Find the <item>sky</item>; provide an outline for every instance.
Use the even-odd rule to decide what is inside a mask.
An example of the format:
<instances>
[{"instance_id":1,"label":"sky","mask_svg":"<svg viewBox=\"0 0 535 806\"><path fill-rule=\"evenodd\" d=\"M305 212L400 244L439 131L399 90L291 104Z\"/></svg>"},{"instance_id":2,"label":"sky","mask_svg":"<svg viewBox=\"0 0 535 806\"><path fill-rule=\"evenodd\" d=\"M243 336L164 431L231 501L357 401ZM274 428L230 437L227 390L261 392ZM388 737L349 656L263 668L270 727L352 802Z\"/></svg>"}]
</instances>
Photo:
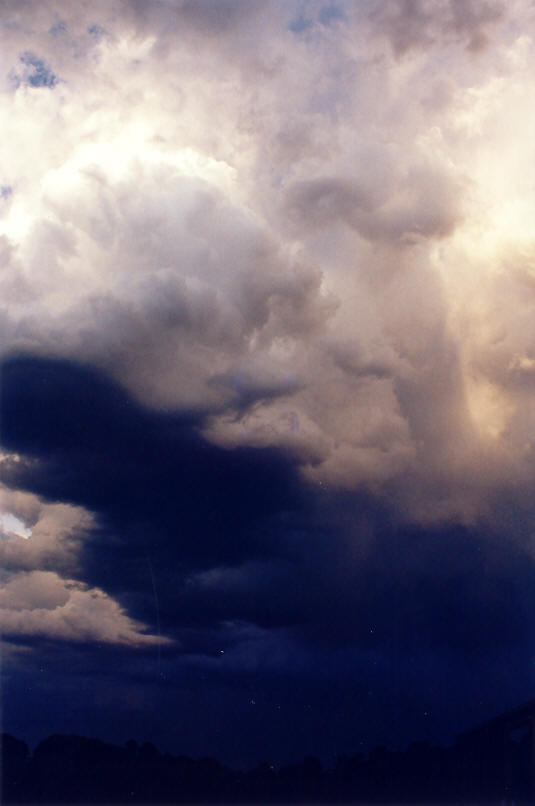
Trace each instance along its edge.
<instances>
[{"instance_id":1,"label":"sky","mask_svg":"<svg viewBox=\"0 0 535 806\"><path fill-rule=\"evenodd\" d=\"M76 733L114 741L153 741L159 749L248 767L264 759L281 764L313 753L325 761L383 744L395 749L415 739L446 743L462 730L535 696L535 169L535 4L527 0L63 0L0 1L0 281L1 419L0 613L3 729L33 744L51 733Z\"/></svg>"}]
</instances>

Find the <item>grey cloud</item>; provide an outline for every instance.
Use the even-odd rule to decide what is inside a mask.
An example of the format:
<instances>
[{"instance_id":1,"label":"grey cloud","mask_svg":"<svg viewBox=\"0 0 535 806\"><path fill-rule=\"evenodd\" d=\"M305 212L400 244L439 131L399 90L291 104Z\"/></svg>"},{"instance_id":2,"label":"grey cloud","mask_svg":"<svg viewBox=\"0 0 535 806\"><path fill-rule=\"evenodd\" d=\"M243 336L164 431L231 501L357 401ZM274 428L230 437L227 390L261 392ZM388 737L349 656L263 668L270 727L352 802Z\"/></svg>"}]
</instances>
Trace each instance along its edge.
<instances>
[{"instance_id":1,"label":"grey cloud","mask_svg":"<svg viewBox=\"0 0 535 806\"><path fill-rule=\"evenodd\" d=\"M16 249L5 236L0 236L0 260L2 264L3 270L0 280L0 286L3 302L18 305L26 303L31 300L36 298L36 290L25 272L21 261L17 258ZM5 310L0 313L0 317L3 314L7 322L7 313Z\"/></svg>"},{"instance_id":2,"label":"grey cloud","mask_svg":"<svg viewBox=\"0 0 535 806\"><path fill-rule=\"evenodd\" d=\"M477 51L488 45L488 29L504 17L506 7L503 2L485 2L481 3L471 2L463 2L463 0L452 0L451 7L452 20L451 24L454 30L468 37L468 50Z\"/></svg>"},{"instance_id":3,"label":"grey cloud","mask_svg":"<svg viewBox=\"0 0 535 806\"><path fill-rule=\"evenodd\" d=\"M374 355L366 355L358 342L347 342L339 341L329 345L334 361L343 371L355 376L365 378L369 377L378 379L385 378L390 378L394 375L398 361L397 357L394 353L387 350L379 351Z\"/></svg>"},{"instance_id":4,"label":"grey cloud","mask_svg":"<svg viewBox=\"0 0 535 806\"><path fill-rule=\"evenodd\" d=\"M488 40L488 29L504 15L504 5L500 2L475 2L475 0L438 0L432 3L426 3L422 0L383 0L373 8L371 16L377 26L386 33L396 56L400 57L412 48L425 48L445 38L455 38L465 42L468 50L477 51L484 47Z\"/></svg>"},{"instance_id":5,"label":"grey cloud","mask_svg":"<svg viewBox=\"0 0 535 806\"><path fill-rule=\"evenodd\" d=\"M231 408L236 410L236 416L240 418L253 407L259 403L265 403L280 397L291 396L299 389L300 384L298 378L293 373L269 373L269 371L262 372L262 368L249 368L237 366L231 368L224 374L213 376L210 380L210 385L220 386L228 395L229 399L225 406L226 409Z\"/></svg>"},{"instance_id":6,"label":"grey cloud","mask_svg":"<svg viewBox=\"0 0 535 806\"><path fill-rule=\"evenodd\" d=\"M370 208L371 201L355 181L332 177L327 177L302 181L291 186L287 192L289 210L303 221L309 222L311 226L324 225L337 218L350 220L357 214L357 210Z\"/></svg>"},{"instance_id":7,"label":"grey cloud","mask_svg":"<svg viewBox=\"0 0 535 806\"><path fill-rule=\"evenodd\" d=\"M246 70L260 78L274 69L269 47L263 47L267 31L280 30L280 24L286 14L276 0L220 0L216 3L206 0L123 0L121 15L130 22L137 35L144 36L149 32L155 35L153 54L168 54L176 45L177 37L183 42L202 50L206 59L211 62L215 58L221 64L221 58L224 54L225 69L231 71L237 67L238 71Z\"/></svg>"},{"instance_id":8,"label":"grey cloud","mask_svg":"<svg viewBox=\"0 0 535 806\"><path fill-rule=\"evenodd\" d=\"M413 242L419 239L440 238L450 235L461 218L459 185L448 177L427 169L409 169L403 177L391 177L389 186L384 192L386 197L379 202L355 180L330 177L300 181L289 187L287 194L287 206L290 213L304 227L327 226L338 218L355 229L364 237L373 241L398 242Z\"/></svg>"},{"instance_id":9,"label":"grey cloud","mask_svg":"<svg viewBox=\"0 0 535 806\"><path fill-rule=\"evenodd\" d=\"M433 18L420 0L413 2L409 0L398 0L398 2L390 3L382 3L374 13L376 19L389 38L394 52L397 56L401 56L409 49L416 46L425 47L434 41L430 29Z\"/></svg>"},{"instance_id":10,"label":"grey cloud","mask_svg":"<svg viewBox=\"0 0 535 806\"><path fill-rule=\"evenodd\" d=\"M209 0L184 0L178 3L169 3L170 6L175 8L181 17L204 32L213 33L219 33L238 24L243 25L247 24L250 17L258 13L262 4L254 0L250 2L246 0L222 0L215 4Z\"/></svg>"}]
</instances>

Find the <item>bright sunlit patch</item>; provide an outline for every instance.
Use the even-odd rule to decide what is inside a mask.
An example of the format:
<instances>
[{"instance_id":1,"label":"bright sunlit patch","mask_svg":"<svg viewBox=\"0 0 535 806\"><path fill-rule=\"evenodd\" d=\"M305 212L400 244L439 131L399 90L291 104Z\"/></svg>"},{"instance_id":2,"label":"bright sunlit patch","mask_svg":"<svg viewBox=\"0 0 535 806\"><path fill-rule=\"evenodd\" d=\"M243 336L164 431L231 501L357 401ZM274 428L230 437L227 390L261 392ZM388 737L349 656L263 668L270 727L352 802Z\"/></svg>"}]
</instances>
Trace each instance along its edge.
<instances>
[{"instance_id":1,"label":"bright sunlit patch","mask_svg":"<svg viewBox=\"0 0 535 806\"><path fill-rule=\"evenodd\" d=\"M0 234L6 236L15 242L20 242L27 234L33 224L34 218L28 210L27 205L20 201L14 201L11 206L8 214L0 222Z\"/></svg>"},{"instance_id":2,"label":"bright sunlit patch","mask_svg":"<svg viewBox=\"0 0 535 806\"><path fill-rule=\"evenodd\" d=\"M22 538L27 539L32 535L32 530L26 527L23 522L11 513L4 513L0 518L0 525L3 531L8 535L14 535Z\"/></svg>"},{"instance_id":3,"label":"bright sunlit patch","mask_svg":"<svg viewBox=\"0 0 535 806\"><path fill-rule=\"evenodd\" d=\"M535 359L529 357L525 355L514 355L509 364L509 369L532 374L535 370Z\"/></svg>"},{"instance_id":4,"label":"bright sunlit patch","mask_svg":"<svg viewBox=\"0 0 535 806\"><path fill-rule=\"evenodd\" d=\"M499 438L503 433L511 417L514 413L514 407L501 390L485 378L471 378L466 385L468 408L473 422L480 434L493 439Z\"/></svg>"},{"instance_id":5,"label":"bright sunlit patch","mask_svg":"<svg viewBox=\"0 0 535 806\"><path fill-rule=\"evenodd\" d=\"M63 164L61 168L48 174L44 181L47 190L47 180L56 182L79 172L102 172L102 176L107 180L118 181L129 175L135 162L146 164L173 166L181 174L201 178L216 184L229 182L234 176L235 170L225 162L206 155L191 147L170 149L163 148L157 138L158 132L145 121L135 120L112 140L87 144L78 149L73 159Z\"/></svg>"}]
</instances>

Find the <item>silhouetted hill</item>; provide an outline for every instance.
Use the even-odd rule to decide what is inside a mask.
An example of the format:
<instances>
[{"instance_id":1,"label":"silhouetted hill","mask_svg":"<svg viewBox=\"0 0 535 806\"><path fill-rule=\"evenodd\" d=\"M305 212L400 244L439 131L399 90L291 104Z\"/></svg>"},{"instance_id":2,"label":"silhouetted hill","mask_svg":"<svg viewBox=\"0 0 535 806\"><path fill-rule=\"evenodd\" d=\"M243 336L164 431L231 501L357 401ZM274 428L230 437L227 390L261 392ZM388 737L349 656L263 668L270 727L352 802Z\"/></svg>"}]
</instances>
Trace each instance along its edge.
<instances>
[{"instance_id":1,"label":"silhouetted hill","mask_svg":"<svg viewBox=\"0 0 535 806\"><path fill-rule=\"evenodd\" d=\"M332 768L324 769L320 761L312 756L277 769L265 762L246 772L234 770L211 758L197 759L160 753L153 744L131 741L120 747L95 739L71 735L53 735L41 742L31 756L25 743L7 734L2 736L3 780L3 802L8 803L160 803L272 802L276 803L351 802L383 803L476 802L528 802L532 796L531 734L528 730L516 741L504 734L484 732L460 736L452 748L433 747L425 742L414 742L403 753L378 746L366 757L361 754L339 756Z\"/></svg>"}]
</instances>

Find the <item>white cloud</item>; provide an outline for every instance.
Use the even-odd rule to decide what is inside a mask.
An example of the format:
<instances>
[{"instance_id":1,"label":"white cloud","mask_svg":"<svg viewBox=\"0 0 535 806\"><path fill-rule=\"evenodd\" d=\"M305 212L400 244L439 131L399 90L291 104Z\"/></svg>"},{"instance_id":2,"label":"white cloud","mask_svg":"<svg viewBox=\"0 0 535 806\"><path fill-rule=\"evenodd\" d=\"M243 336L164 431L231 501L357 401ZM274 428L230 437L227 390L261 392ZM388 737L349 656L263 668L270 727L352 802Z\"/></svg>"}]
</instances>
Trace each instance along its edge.
<instances>
[{"instance_id":1,"label":"white cloud","mask_svg":"<svg viewBox=\"0 0 535 806\"><path fill-rule=\"evenodd\" d=\"M223 444L275 444L298 453L309 478L348 488L389 485L409 518L473 520L497 487L532 478L531 377L533 314L533 190L529 174L534 145L529 115L533 69L533 24L528 3L377 2L340 4L340 15L328 20L319 3L95 3L74 9L70 4L5 3L2 39L6 73L47 67L58 82L3 81L1 186L12 189L2 202L3 300L0 329L3 348L82 358L108 370L150 406L199 407L212 413L205 434ZM41 539L33 526L31 545Z\"/></svg>"},{"instance_id":2,"label":"white cloud","mask_svg":"<svg viewBox=\"0 0 535 806\"><path fill-rule=\"evenodd\" d=\"M169 643L168 639L145 632L142 625L128 616L119 604L101 590L89 587L73 580L64 580L51 571L32 571L17 574L7 580L0 590L0 629L5 636L15 635L26 638L54 639L84 642L88 641L127 645L137 647Z\"/></svg>"},{"instance_id":3,"label":"white cloud","mask_svg":"<svg viewBox=\"0 0 535 806\"><path fill-rule=\"evenodd\" d=\"M81 507L60 503L48 503L33 494L0 486L0 508L8 514L2 520L3 539L0 543L0 563L6 571L23 570L27 571L45 569L68 570L72 573L77 566L79 549L88 532L94 525L93 515ZM13 528L11 518L23 525L17 529ZM20 534L27 539L21 541Z\"/></svg>"},{"instance_id":4,"label":"white cloud","mask_svg":"<svg viewBox=\"0 0 535 806\"><path fill-rule=\"evenodd\" d=\"M27 492L9 489L2 486L0 490L1 508L9 511L2 519L2 539L0 543L0 563L3 570L0 591L0 631L8 638L12 636L80 641L92 641L135 646L169 643L169 638L149 634L140 622L130 618L118 603L104 592L76 580L79 570L79 552L95 523L93 515L80 507L64 504L50 504Z\"/></svg>"}]
</instances>

